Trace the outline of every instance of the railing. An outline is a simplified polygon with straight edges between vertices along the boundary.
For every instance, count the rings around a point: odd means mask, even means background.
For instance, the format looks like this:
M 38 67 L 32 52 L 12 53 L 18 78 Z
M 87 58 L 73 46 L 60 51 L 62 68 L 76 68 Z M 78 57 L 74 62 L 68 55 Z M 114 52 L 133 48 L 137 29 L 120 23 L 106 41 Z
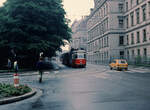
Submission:
M 134 56 L 136 55 L 132 56 L 126 56 L 128 57 L 124 56 L 116 56 L 109 58 L 111 59 L 107 58 L 100 59 L 96 58 L 98 59 L 93 59 L 92 61 L 92 59 L 87 62 L 91 62 L 93 64 L 108 64 L 114 59 L 126 59 L 128 63 L 128 64 L 133 65 L 137 65 L 150 66 L 150 55 L 144 56 L 138 55 Z
M 144 56 L 139 56 L 141 55 L 137 56 L 139 55 L 135 56 L 128 56 L 127 60 L 129 64 L 142 65 L 150 65 L 150 55 Z

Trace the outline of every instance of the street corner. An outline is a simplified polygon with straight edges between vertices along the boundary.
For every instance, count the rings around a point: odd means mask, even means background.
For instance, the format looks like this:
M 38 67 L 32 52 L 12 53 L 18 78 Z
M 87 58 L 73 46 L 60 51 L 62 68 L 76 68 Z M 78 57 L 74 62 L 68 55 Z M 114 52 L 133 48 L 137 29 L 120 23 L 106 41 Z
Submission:
M 25 99 L 29 98 L 33 96 L 37 93 L 37 89 L 36 88 L 32 88 L 31 87 L 32 91 L 23 95 L 11 97 L 1 99 L 0 101 L 0 105 L 12 103 L 24 100 Z

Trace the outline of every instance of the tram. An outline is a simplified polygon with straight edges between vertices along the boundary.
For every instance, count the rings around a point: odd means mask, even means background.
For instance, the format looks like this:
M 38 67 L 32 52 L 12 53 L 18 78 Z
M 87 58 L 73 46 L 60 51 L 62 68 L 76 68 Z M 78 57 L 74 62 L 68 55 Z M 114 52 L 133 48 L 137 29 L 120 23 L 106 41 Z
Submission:
M 85 69 L 86 65 L 86 51 L 82 49 L 70 49 L 72 50 L 68 52 L 61 55 L 61 59 L 62 63 L 63 64 L 70 67 L 84 67 Z

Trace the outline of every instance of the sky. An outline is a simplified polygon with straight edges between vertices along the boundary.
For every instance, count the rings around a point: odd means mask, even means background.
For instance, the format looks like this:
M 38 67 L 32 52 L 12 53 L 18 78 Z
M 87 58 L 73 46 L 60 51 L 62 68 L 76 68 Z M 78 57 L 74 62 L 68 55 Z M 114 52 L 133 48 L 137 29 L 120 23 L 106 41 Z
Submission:
M 67 14 L 67 19 L 68 17 L 71 21 L 72 24 L 74 20 L 77 19 L 78 20 L 82 18 L 82 16 L 89 15 L 90 11 L 91 10 L 89 9 L 94 7 L 94 0 L 63 0 L 64 8 Z
M 2 3 L 6 1 L 7 0 L 0 0 L 0 5 L 4 4 Z

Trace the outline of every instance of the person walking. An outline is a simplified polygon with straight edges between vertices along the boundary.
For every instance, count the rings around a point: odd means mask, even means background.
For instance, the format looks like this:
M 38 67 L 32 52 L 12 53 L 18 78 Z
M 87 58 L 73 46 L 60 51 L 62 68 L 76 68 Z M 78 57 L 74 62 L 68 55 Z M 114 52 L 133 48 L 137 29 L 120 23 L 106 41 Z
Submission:
M 37 61 L 37 65 L 36 66 L 39 72 L 39 83 L 43 82 L 42 81 L 42 77 L 44 68 L 44 64 L 43 59 L 44 58 L 40 57 L 38 63 Z
M 11 61 L 12 60 L 8 59 L 7 68 L 8 66 L 8 71 L 11 72 L 11 68 L 12 66 Z

